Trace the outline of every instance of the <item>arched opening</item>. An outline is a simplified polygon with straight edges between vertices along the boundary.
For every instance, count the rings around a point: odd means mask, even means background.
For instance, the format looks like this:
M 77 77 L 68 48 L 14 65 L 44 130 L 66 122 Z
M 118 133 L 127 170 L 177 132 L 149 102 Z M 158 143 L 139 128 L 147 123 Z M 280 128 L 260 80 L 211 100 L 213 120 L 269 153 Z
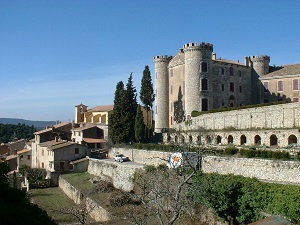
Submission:
M 175 143 L 178 143 L 178 138 L 179 137 L 175 136 Z
M 216 140 L 217 142 L 217 144 L 221 144 L 221 140 L 222 140 L 221 136 L 218 135 Z
M 206 142 L 209 144 L 211 144 L 212 140 L 211 136 L 207 135 L 206 138 Z
M 171 141 L 171 137 L 168 133 L 167 140 L 167 142 L 170 143 Z
M 197 137 L 197 144 L 201 144 L 201 136 L 199 134 Z
M 234 136 L 230 135 L 228 137 L 228 144 L 233 144 L 233 137 Z
M 277 136 L 273 134 L 273 135 L 270 136 L 270 146 L 273 146 L 278 144 L 278 140 Z
M 193 137 L 191 136 L 189 136 L 189 142 L 192 143 L 193 141 Z
M 290 135 L 288 138 L 288 142 L 289 146 L 291 144 L 296 144 L 297 146 L 297 137 L 294 135 Z
M 185 137 L 183 136 L 181 136 L 181 143 L 185 143 Z
M 240 140 L 240 145 L 242 145 L 246 144 L 247 140 L 245 135 L 241 135 Z
M 254 138 L 254 142 L 256 145 L 260 145 L 261 143 L 261 137 L 258 135 L 257 134 Z

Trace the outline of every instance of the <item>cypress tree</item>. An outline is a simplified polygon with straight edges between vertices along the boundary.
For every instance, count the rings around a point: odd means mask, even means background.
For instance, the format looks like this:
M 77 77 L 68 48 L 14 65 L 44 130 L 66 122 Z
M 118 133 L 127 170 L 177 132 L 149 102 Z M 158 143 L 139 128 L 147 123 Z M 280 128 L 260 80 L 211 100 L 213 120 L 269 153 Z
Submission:
M 126 95 L 125 97 L 124 83 L 121 81 L 117 83 L 116 88 L 114 100 L 114 108 L 110 115 L 108 123 L 109 123 L 109 131 L 110 137 L 113 143 L 120 143 L 124 142 L 125 138 L 125 129 L 124 131 L 125 125 L 124 117 L 125 111 L 127 109 L 124 108 Z
M 126 85 L 125 98 L 125 115 L 124 120 L 125 118 L 125 124 L 126 128 L 124 128 L 125 130 L 125 142 L 130 142 L 135 140 L 135 131 L 134 133 L 135 123 L 136 112 L 137 106 L 138 106 L 136 96 L 137 98 L 136 89 L 133 85 L 132 74 L 133 73 L 131 73 L 128 79 L 128 81 Z
M 184 114 L 182 98 L 183 94 L 182 96 L 181 86 L 180 85 L 178 93 L 178 97 L 177 101 L 174 102 L 174 121 L 178 123 L 181 123 L 184 119 Z
M 146 64 L 144 71 L 143 70 L 143 75 L 141 83 L 140 97 L 141 101 L 146 108 L 147 113 L 146 118 L 146 124 L 147 134 L 146 132 L 147 137 L 148 139 L 150 135 L 149 133 L 151 127 L 150 127 L 148 115 L 149 110 L 151 110 L 154 102 L 155 98 L 151 76 L 151 75 L 148 64 L 147 66 Z
M 145 126 L 144 122 L 143 115 L 141 108 L 140 104 L 139 106 L 138 104 L 135 120 L 135 140 L 139 142 L 142 142 L 144 140 L 145 136 Z

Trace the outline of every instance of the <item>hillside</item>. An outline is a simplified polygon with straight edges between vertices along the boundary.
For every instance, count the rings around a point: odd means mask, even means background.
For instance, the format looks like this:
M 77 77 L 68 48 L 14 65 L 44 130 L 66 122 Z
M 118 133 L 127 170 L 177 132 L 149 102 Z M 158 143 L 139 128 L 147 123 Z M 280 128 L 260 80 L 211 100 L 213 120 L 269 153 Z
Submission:
M 10 124 L 17 125 L 18 123 L 23 124 L 30 126 L 32 126 L 32 125 L 38 130 L 44 129 L 45 127 L 54 125 L 57 123 L 54 121 L 34 121 L 21 119 L 13 118 L 0 118 L 0 124 Z

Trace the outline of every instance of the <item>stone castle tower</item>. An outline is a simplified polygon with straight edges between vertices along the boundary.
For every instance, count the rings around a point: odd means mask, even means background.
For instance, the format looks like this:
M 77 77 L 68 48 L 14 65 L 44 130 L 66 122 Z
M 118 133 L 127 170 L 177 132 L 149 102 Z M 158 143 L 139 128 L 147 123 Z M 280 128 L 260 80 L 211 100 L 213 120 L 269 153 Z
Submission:
M 211 70 L 213 45 L 208 43 L 188 43 L 190 44 L 185 44 L 183 49 L 185 54 L 185 88 L 186 92 L 185 101 L 185 112 L 186 116 L 190 116 L 193 110 L 202 111 L 202 110 L 207 111 L 209 106 L 208 102 L 212 100 L 210 97 L 209 92 L 211 89 L 204 87 L 204 85 L 208 86 L 212 82 L 208 82 L 212 79 L 210 78 Z M 204 79 L 206 79 L 206 84 L 203 83 Z
M 259 79 L 263 76 L 269 73 L 269 67 L 270 57 L 265 55 L 261 56 L 247 56 L 244 63 L 237 61 L 217 58 L 215 53 L 213 53 L 213 45 L 209 43 L 200 42 L 202 43 L 190 43 L 186 44 L 173 56 L 154 56 L 155 70 L 155 92 L 156 96 L 155 123 L 155 132 L 160 133 L 163 128 L 172 128 L 174 123 L 175 103 L 178 99 L 176 91 L 181 88 L 183 97 L 182 98 L 184 114 L 187 120 L 193 111 L 210 111 L 208 110 L 224 107 L 235 107 L 245 105 L 260 103 L 261 83 Z
M 160 97 L 156 99 L 156 104 L 155 115 L 156 113 L 155 122 L 155 132 L 161 133 L 161 129 L 169 127 L 169 79 L 168 66 L 169 62 L 172 57 L 166 56 L 156 56 L 154 57 L 155 67 L 155 77 L 156 75 L 155 83 L 156 91 L 155 95 Z

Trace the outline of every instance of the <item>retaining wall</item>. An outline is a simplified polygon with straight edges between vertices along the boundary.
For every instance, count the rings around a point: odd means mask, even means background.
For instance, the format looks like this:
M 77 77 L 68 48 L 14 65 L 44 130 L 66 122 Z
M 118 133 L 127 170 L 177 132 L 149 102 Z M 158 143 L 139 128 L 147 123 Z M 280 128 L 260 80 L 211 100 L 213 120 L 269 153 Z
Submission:
M 133 190 L 134 185 L 133 182 L 134 175 L 136 170 L 138 169 L 142 169 L 144 165 L 134 165 L 127 163 L 121 163 L 90 158 L 89 161 L 88 170 L 87 172 L 94 175 L 99 177 L 105 180 L 110 180 L 115 188 L 120 189 L 121 189 L 128 192 L 129 191 Z
M 86 206 L 88 211 L 90 211 L 89 215 L 97 222 L 103 222 L 107 221 L 111 219 L 111 217 L 108 211 L 107 211 L 102 207 L 95 201 L 87 197 L 88 198 L 83 199 L 83 196 L 81 192 L 73 186 L 60 176 L 59 179 L 59 186 L 67 196 L 77 204 L 80 204 L 82 200 L 86 201 Z
M 232 174 L 237 175 L 241 175 L 245 177 L 255 177 L 261 180 L 263 180 L 278 183 L 283 183 L 300 184 L 300 162 L 296 161 L 281 161 L 277 160 L 255 159 L 227 157 L 210 156 L 206 156 L 203 160 L 202 167 L 204 173 Z

